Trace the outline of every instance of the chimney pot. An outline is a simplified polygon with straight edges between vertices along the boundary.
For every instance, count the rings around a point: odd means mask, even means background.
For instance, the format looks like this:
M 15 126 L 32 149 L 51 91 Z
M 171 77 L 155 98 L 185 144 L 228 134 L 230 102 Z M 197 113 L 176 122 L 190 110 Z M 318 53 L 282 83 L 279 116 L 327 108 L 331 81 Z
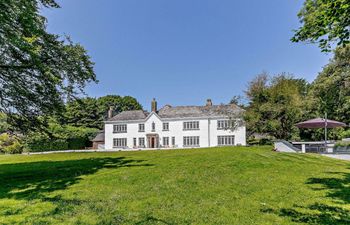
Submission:
M 212 105 L 212 100 L 211 99 L 207 99 L 206 107 L 207 106 L 212 106 L 213 104 Z
M 157 102 L 155 98 L 153 98 L 151 105 L 151 111 L 153 112 L 157 112 Z
M 108 119 L 112 118 L 113 116 L 113 106 L 110 106 L 108 112 Z

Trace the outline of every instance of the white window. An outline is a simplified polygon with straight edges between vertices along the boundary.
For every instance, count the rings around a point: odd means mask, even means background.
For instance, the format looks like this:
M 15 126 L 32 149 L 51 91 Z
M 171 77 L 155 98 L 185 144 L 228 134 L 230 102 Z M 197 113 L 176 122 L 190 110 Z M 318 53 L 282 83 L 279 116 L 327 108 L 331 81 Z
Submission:
M 145 125 L 143 124 L 139 124 L 139 132 L 144 132 L 145 130 Z
M 127 126 L 126 124 L 122 124 L 120 125 L 114 125 L 113 130 L 114 133 L 127 133 Z
M 145 138 L 139 138 L 139 147 L 145 147 Z
M 175 144 L 175 137 L 172 137 L 172 146 L 175 146 L 176 142 Z
M 133 146 L 136 147 L 137 145 L 137 138 L 133 138 Z
M 217 123 L 217 129 L 219 130 L 224 129 L 228 129 L 229 127 L 229 120 L 218 120 Z
M 156 131 L 155 130 L 155 122 L 152 122 L 152 132 Z
M 183 130 L 199 130 L 199 121 L 191 121 L 189 122 L 183 122 Z
M 114 148 L 115 147 L 127 147 L 127 138 L 117 138 L 113 139 Z
M 199 147 L 199 136 L 187 136 L 183 137 L 183 145 L 186 147 L 194 146 L 195 147 Z
M 169 146 L 169 137 L 163 137 L 163 146 Z
M 163 131 L 169 131 L 169 123 L 163 123 Z
M 218 136 L 218 144 L 219 146 L 223 146 L 234 145 L 235 144 L 234 140 L 234 136 L 232 135 L 228 135 L 230 136 Z

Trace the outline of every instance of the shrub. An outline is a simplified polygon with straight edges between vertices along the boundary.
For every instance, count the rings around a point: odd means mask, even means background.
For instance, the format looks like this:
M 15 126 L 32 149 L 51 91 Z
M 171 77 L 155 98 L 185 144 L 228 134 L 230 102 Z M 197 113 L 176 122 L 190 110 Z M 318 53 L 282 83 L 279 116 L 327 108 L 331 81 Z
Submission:
M 346 130 L 345 129 L 342 133 L 341 131 L 341 137 L 344 138 L 350 138 L 350 129 Z
M 0 135 L 0 152 L 7 154 L 18 154 L 23 152 L 23 146 L 19 137 L 5 133 L 4 133 Z
M 37 132 L 29 134 L 26 138 L 26 144 L 28 151 L 35 152 L 47 151 L 66 150 L 70 150 L 83 149 L 91 144 L 91 140 L 96 134 L 99 130 L 92 128 L 79 127 L 69 126 L 63 126 L 56 123 L 50 123 L 49 126 L 49 130 L 51 134 L 50 138 L 47 134 Z
M 350 142 L 348 141 L 340 141 L 336 143 L 335 146 L 336 147 L 350 147 Z

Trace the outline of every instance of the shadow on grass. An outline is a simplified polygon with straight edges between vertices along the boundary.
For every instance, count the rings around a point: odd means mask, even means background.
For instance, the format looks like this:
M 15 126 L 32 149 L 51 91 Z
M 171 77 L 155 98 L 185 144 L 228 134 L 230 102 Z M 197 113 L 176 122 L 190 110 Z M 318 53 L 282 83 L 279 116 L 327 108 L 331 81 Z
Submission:
M 326 197 L 328 197 L 332 199 L 333 204 L 315 203 L 311 205 L 305 206 L 294 205 L 293 208 L 284 208 L 277 210 L 270 208 L 263 208 L 261 211 L 265 213 L 272 213 L 284 217 L 289 217 L 293 222 L 300 223 L 314 224 L 325 225 L 350 225 L 350 211 L 342 207 L 345 205 L 349 206 L 350 202 L 350 173 L 329 173 L 332 174 L 342 175 L 342 178 L 336 178 L 332 177 L 328 178 L 310 178 L 305 184 L 312 185 L 321 185 L 321 188 L 312 187 L 312 189 L 316 191 L 325 190 L 327 191 Z
M 9 199 L 24 200 L 28 201 L 33 200 L 38 200 L 41 202 L 49 202 L 55 205 L 55 210 L 50 212 L 51 215 L 60 214 L 64 211 L 68 211 L 78 205 L 84 204 L 80 199 L 63 199 L 59 194 L 53 197 L 48 194 L 58 190 L 65 190 L 70 186 L 75 184 L 81 180 L 81 175 L 90 175 L 95 173 L 99 170 L 104 168 L 115 169 L 125 167 L 133 167 L 152 166 L 152 164 L 145 164 L 143 160 L 131 160 L 123 157 L 115 158 L 106 157 L 108 158 L 92 158 L 75 160 L 57 161 L 49 161 L 31 162 L 11 164 L 0 164 L 0 199 Z M 12 215 L 21 214 L 21 209 L 0 208 L 0 215 Z
M 36 199 L 45 197 L 45 193 L 66 189 L 67 187 L 76 183 L 80 180 L 82 175 L 88 175 L 93 174 L 99 170 L 105 168 L 137 167 L 144 166 L 152 166 L 152 164 L 141 164 L 142 160 L 135 160 L 125 159 L 124 157 L 112 158 L 92 158 L 75 160 L 57 161 L 45 161 L 10 164 L 0 164 L 0 199 L 5 198 L 11 198 L 27 200 Z

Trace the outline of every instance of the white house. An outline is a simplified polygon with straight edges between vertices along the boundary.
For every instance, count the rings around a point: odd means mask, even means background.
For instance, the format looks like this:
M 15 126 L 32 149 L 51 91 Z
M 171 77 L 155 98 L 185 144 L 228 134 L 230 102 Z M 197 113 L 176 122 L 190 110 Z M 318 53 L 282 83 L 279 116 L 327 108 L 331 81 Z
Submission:
M 113 117 L 110 109 L 109 118 L 105 123 L 105 149 L 122 149 L 126 148 L 131 149 L 154 148 L 184 148 L 207 147 L 233 145 L 246 145 L 246 129 L 243 124 L 233 131 L 227 129 L 229 122 L 229 118 L 228 113 L 242 112 L 242 109 L 235 105 L 212 105 L 212 101 L 208 98 L 206 106 L 178 106 L 174 107 L 167 105 L 157 111 L 157 102 L 153 99 L 150 113 L 142 110 L 124 111 Z

